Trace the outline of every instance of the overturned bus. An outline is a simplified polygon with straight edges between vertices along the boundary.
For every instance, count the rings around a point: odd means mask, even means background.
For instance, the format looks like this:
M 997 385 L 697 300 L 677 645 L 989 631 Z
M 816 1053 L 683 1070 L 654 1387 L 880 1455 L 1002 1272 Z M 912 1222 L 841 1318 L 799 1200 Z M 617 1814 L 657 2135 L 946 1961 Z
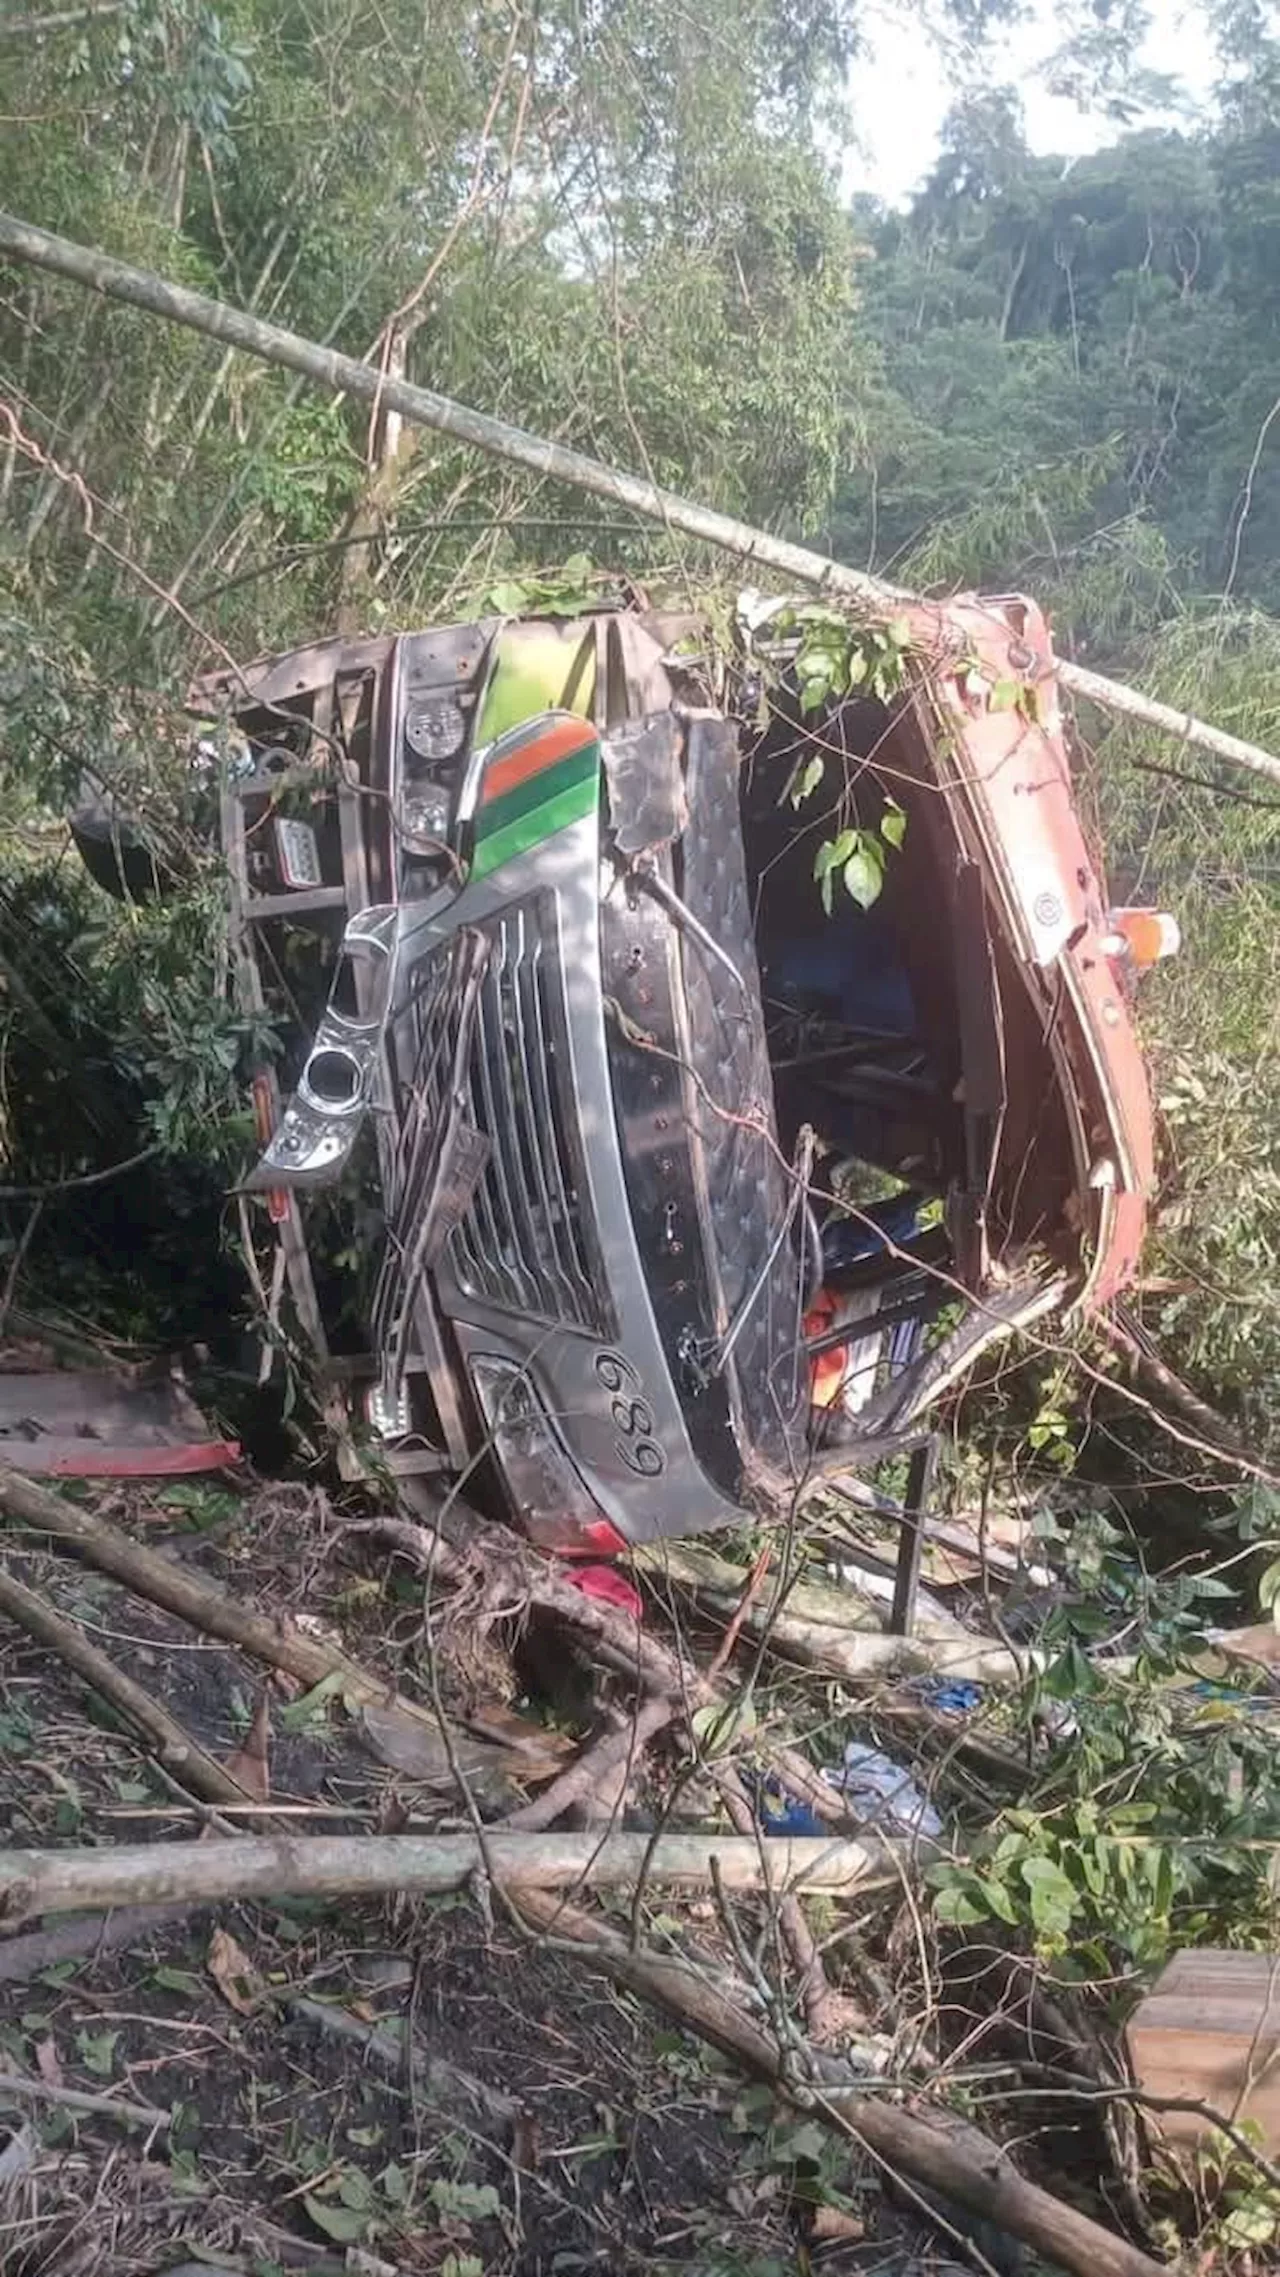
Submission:
M 1076 809 L 1048 630 L 1027 600 L 966 598 L 861 629 L 826 609 L 744 596 L 727 654 L 696 615 L 604 606 L 564 620 L 500 618 L 318 645 L 198 682 L 190 702 L 235 732 L 222 806 L 239 984 L 250 1008 L 271 1010 L 289 1038 L 283 1062 L 256 1078 L 263 1153 L 247 1182 L 274 1219 L 298 1317 L 391 1468 L 479 1484 L 544 1544 L 577 1554 L 784 1513 L 813 1478 L 873 1463 L 914 1442 L 948 1390 L 991 1344 L 1050 1316 L 1106 1305 L 1135 1274 L 1154 1171 L 1150 1093 L 1129 1009 L 1143 929 L 1115 910 Z M 363 1353 L 333 1360 L 308 1256 L 306 1221 L 316 1190 L 355 1175 L 359 1162 L 377 1197 L 381 1253 Z M 317 1017 L 298 1022 L 293 974 L 309 958 Z

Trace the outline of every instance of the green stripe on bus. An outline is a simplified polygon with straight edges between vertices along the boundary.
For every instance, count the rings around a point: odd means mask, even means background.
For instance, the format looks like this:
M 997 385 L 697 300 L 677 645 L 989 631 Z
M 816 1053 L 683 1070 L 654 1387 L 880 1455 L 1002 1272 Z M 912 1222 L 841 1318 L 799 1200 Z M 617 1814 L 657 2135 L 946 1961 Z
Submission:
M 485 839 L 566 790 L 588 781 L 594 785 L 598 774 L 599 758 L 598 745 L 592 741 L 500 795 L 490 804 L 479 809 L 475 819 L 476 841 Z
M 590 778 L 569 786 L 542 804 L 513 819 L 500 828 L 487 834 L 476 843 L 470 871 L 472 879 L 483 878 L 509 861 L 525 853 L 554 833 L 586 818 L 596 812 L 597 788 L 594 770 Z

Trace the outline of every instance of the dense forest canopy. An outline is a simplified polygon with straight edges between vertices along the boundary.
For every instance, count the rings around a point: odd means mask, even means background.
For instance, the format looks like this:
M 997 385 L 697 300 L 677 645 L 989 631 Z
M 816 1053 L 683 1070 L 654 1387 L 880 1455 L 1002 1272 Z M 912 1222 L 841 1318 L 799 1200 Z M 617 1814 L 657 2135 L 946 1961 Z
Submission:
M 940 43 L 956 94 L 938 161 L 906 213 L 841 199 L 838 154 L 858 125 L 859 70 L 872 21 L 855 0 L 450 0 L 271 0 L 106 0 L 0 20 L 0 205 L 772 527 L 929 589 L 1026 586 L 1050 607 L 1061 646 L 1280 748 L 1280 359 L 1280 29 L 1256 0 L 1206 4 L 1222 67 L 1211 101 L 1174 130 L 1145 123 L 1168 95 L 1138 65 L 1147 12 L 1130 0 L 1086 0 L 1059 12 L 1055 80 L 1108 118 L 1119 138 L 1074 163 L 1030 153 L 1000 64 L 1010 0 L 945 0 L 877 12 L 877 37 Z M 213 951 L 214 870 L 168 911 L 113 913 L 74 877 L 52 823 L 86 763 L 140 786 L 162 827 L 187 763 L 177 699 L 194 662 L 474 606 L 497 580 L 579 556 L 652 585 L 705 582 L 713 566 L 659 530 L 390 422 L 29 270 L 0 273 L 0 719 L 6 786 L 0 913 L 6 1033 L 0 1135 L 15 1185 L 60 1176 L 155 1139 L 171 1161 L 223 1173 L 245 1143 L 240 1032 Z M 1166 1111 L 1167 1201 L 1146 1311 L 1189 1369 L 1265 1428 L 1265 1385 L 1280 1356 L 1273 1283 L 1280 1117 L 1271 1035 L 1277 980 L 1274 808 L 1148 741 L 1085 719 L 1099 752 L 1084 776 L 1125 890 L 1159 893 L 1182 913 L 1188 953 L 1151 991 L 1146 1018 Z M 116 1276 L 122 1224 L 83 1207 L 81 1241 Z M 4 1220 L 8 1248 L 66 1240 L 66 1204 L 32 1235 L 20 1208 Z

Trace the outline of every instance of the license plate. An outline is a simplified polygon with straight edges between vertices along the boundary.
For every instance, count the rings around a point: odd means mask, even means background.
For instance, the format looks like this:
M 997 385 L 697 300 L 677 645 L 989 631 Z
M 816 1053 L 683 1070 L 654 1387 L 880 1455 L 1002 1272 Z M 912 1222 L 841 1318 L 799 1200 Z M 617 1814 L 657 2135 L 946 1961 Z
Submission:
M 316 832 L 310 824 L 292 819 L 277 818 L 274 825 L 276 851 L 282 877 L 286 887 L 297 890 L 319 886 L 323 881 Z

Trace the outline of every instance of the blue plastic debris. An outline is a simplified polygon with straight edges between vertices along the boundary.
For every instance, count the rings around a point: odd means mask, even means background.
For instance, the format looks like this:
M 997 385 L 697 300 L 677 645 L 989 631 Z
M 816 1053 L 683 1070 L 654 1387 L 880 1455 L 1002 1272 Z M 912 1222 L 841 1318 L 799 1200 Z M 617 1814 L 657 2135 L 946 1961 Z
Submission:
M 968 1714 L 981 1704 L 983 1686 L 970 1680 L 950 1679 L 934 1676 L 924 1676 L 915 1680 L 910 1688 L 922 1702 L 941 1713 L 958 1716 Z
M 1223 1685 L 1207 1680 L 1199 1680 L 1189 1689 L 1200 1700 L 1232 1706 L 1242 1713 L 1275 1713 L 1280 1702 L 1274 1692 L 1243 1692 L 1237 1688 Z
M 785 1791 L 777 1780 L 757 1773 L 746 1772 L 743 1779 L 754 1794 L 758 1819 L 764 1834 L 776 1837 L 820 1837 L 829 1830 L 809 1804 Z
M 822 1779 L 847 1797 L 852 1812 L 865 1823 L 902 1834 L 933 1839 L 941 1835 L 944 1823 L 907 1772 L 878 1750 L 857 1741 L 847 1744 L 842 1765 L 823 1769 Z
M 810 1805 L 799 1799 L 784 1795 L 779 1798 L 779 1807 L 773 1808 L 763 1803 L 759 1806 L 762 1829 L 769 1836 L 821 1837 L 829 1830 Z

